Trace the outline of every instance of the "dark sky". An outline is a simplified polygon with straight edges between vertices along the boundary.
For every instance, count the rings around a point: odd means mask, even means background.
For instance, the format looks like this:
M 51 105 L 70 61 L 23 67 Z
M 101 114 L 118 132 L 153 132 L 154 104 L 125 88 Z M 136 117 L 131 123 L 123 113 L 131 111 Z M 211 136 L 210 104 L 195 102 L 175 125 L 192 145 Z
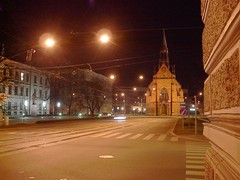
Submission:
M 146 86 L 150 83 L 159 59 L 159 51 L 162 35 L 162 28 L 166 28 L 166 35 L 168 47 L 170 55 L 170 64 L 175 65 L 177 78 L 183 88 L 188 89 L 190 94 L 193 95 L 202 90 L 203 84 L 206 76 L 203 70 L 202 59 L 201 38 L 203 25 L 201 20 L 200 11 L 200 0 L 1 0 L 0 5 L 1 20 L 0 33 L 1 36 L 0 43 L 5 45 L 5 56 L 20 62 L 24 62 L 26 49 L 35 48 L 36 52 L 33 57 L 33 65 L 40 67 L 79 64 L 83 64 L 89 63 L 95 72 L 107 75 L 114 74 L 118 77 L 115 82 L 117 86 Z M 56 46 L 51 49 L 45 49 L 39 46 L 39 39 L 44 33 L 49 33 L 53 35 L 56 40 Z M 97 41 L 97 32 L 102 29 L 107 29 L 111 31 L 112 37 L 111 42 L 105 45 L 101 44 Z M 139 82 L 138 78 L 138 74 L 143 74 L 145 77 L 145 81 Z M 81 68 L 89 67 L 83 65 Z

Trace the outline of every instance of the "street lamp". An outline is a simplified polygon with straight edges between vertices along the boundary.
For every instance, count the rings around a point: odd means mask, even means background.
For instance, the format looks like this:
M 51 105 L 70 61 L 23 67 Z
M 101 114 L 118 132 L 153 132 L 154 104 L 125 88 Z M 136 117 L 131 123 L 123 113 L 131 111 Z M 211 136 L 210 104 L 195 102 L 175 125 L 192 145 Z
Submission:
M 139 78 L 141 80 L 145 79 L 144 78 L 143 75 L 140 75 Z
M 100 41 L 103 43 L 107 43 L 109 41 L 110 37 L 106 34 L 105 34 L 101 36 L 100 37 Z
M 98 38 L 101 43 L 105 43 L 104 44 L 109 42 L 111 37 L 111 32 L 107 29 L 102 29 L 98 31 L 97 34 Z
M 51 38 L 48 38 L 45 42 L 46 47 L 53 47 L 55 45 L 55 41 Z
M 115 78 L 115 76 L 114 75 L 110 75 L 110 79 L 114 80 Z
M 125 93 L 121 93 L 121 95 L 124 99 L 123 98 L 124 106 L 124 116 L 126 113 L 126 98 Z

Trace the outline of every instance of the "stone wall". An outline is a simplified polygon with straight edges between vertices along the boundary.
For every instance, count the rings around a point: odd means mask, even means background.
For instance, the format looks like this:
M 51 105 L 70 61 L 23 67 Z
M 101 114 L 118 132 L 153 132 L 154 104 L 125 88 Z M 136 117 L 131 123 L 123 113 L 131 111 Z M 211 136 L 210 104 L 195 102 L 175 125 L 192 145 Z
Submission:
M 205 164 L 206 180 L 223 180 L 227 179 L 236 180 L 240 179 L 240 96 L 240 24 L 240 0 L 202 0 L 202 13 L 203 21 L 205 25 L 202 38 L 204 71 L 209 75 L 204 84 L 204 113 L 210 121 L 210 123 L 204 123 L 204 130 L 203 134 L 209 139 L 211 146 L 207 152 Z

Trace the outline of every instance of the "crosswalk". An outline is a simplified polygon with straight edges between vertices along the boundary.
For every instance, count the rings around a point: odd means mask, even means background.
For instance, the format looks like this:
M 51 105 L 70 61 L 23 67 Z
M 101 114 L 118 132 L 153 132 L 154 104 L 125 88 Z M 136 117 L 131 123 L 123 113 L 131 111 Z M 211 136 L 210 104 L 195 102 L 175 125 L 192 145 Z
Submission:
M 171 135 L 172 134 L 150 134 L 138 133 L 134 133 L 126 132 L 128 133 L 118 132 L 114 132 L 108 131 L 110 132 L 106 132 L 94 134 L 89 137 L 99 138 L 108 139 L 106 138 L 120 139 L 139 140 L 147 141 L 151 140 L 160 141 L 165 141 L 178 142 L 180 140 L 179 137 Z
M 186 179 L 184 180 L 202 180 L 205 178 L 204 163 L 206 152 L 210 145 L 206 142 L 186 142 Z

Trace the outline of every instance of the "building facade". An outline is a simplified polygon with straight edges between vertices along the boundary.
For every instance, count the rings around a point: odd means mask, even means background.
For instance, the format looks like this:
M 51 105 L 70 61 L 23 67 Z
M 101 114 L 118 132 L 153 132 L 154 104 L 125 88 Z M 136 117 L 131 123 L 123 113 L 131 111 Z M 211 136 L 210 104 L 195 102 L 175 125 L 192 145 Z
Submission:
M 0 62 L 0 87 L 1 93 L 5 93 L 6 97 L 5 103 L 1 105 L 1 107 L 5 114 L 9 116 L 28 116 L 45 115 L 49 115 L 50 101 L 49 97 L 50 95 L 50 88 L 49 83 L 47 77 L 44 72 L 37 69 L 31 66 L 7 59 Z
M 112 113 L 112 80 L 104 75 L 100 74 L 88 69 L 82 69 L 74 67 L 69 68 L 63 67 L 65 68 L 50 68 L 52 69 L 43 68 L 52 74 L 50 78 L 51 92 L 51 114 L 58 115 L 71 115 L 75 116 L 80 114 L 88 116 L 107 115 Z
M 154 115 L 158 116 L 167 115 L 165 116 L 179 115 L 180 113 L 180 103 L 184 102 L 183 91 L 181 87 L 181 86 L 176 79 L 176 75 L 172 72 L 171 71 L 169 63 L 169 57 L 167 43 L 165 33 L 165 31 L 163 31 L 163 35 L 162 44 L 160 48 L 160 56 L 158 68 L 157 72 L 153 75 L 153 79 L 151 83 L 149 84 L 148 89 L 146 93 L 146 115 Z
M 204 135 L 208 138 L 211 143 L 211 148 L 208 150 L 206 158 L 206 179 L 210 180 L 225 179 L 232 179 L 230 180 L 240 179 L 240 96 L 240 17 L 240 0 L 227 0 L 223 1 L 217 0 L 202 0 L 201 3 L 202 18 L 205 25 L 204 27 L 202 39 L 204 71 L 209 75 L 204 84 L 204 114 L 207 115 L 211 123 L 204 124 Z

